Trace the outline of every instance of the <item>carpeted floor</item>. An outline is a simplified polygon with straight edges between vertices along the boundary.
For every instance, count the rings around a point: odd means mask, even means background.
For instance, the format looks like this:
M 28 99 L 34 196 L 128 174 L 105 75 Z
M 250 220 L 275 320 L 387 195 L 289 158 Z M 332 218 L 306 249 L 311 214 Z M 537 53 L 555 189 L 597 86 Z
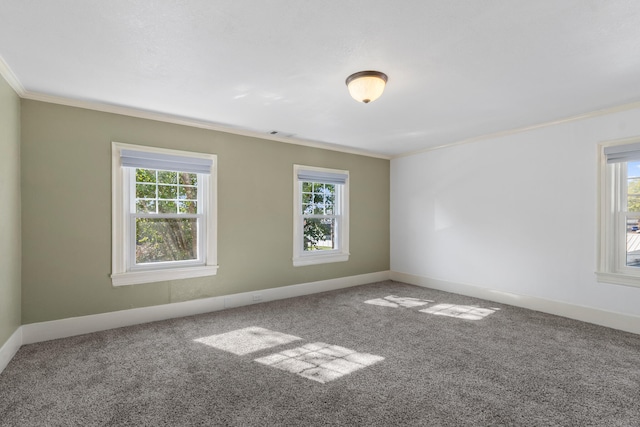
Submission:
M 314 426 L 318 425 L 407 426 L 640 426 L 640 336 L 510 306 L 388 281 L 320 294 L 23 346 L 0 376 L 0 426 L 100 426 L 123 425 L 148 426 Z

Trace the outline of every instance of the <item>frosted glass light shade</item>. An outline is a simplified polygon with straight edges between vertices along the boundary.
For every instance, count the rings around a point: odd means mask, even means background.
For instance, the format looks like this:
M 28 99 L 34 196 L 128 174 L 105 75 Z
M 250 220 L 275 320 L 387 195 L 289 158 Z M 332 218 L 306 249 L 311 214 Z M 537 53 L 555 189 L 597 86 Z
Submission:
M 366 103 L 372 102 L 381 96 L 384 90 L 388 78 L 387 78 L 386 74 L 376 71 L 361 71 L 353 74 L 346 79 L 346 84 L 350 94 L 356 101 Z

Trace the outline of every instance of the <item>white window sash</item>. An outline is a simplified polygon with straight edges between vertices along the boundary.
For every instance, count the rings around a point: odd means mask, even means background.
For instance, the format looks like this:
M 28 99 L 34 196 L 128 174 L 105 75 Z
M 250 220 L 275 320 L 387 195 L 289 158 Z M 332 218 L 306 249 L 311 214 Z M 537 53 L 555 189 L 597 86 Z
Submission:
M 129 201 L 130 211 L 126 232 L 129 237 L 129 245 L 127 259 L 127 271 L 140 271 L 160 269 L 179 268 L 205 265 L 206 255 L 206 237 L 207 239 L 206 221 L 203 221 L 204 215 L 201 213 L 196 214 L 144 213 L 139 213 L 135 212 L 136 206 L 136 170 L 140 167 L 126 167 L 125 175 L 129 181 Z M 166 261 L 162 261 L 146 263 L 138 263 L 136 259 L 136 218 L 178 219 L 183 218 L 197 218 L 197 258 L 192 260 Z M 206 180 L 204 174 L 198 173 L 197 200 L 198 212 L 202 212 L 203 200 L 203 194 L 205 194 Z M 165 169 L 146 168 L 153 170 L 163 170 Z M 175 172 L 188 172 L 186 171 L 176 170 Z
M 341 236 L 342 232 L 341 228 L 342 226 L 342 215 L 302 215 L 302 222 L 300 226 L 300 233 L 302 237 L 300 244 L 303 249 L 300 255 L 302 257 L 314 256 L 320 253 L 324 254 L 335 253 L 339 253 L 342 249 L 341 244 L 342 240 Z M 304 251 L 304 219 L 334 219 L 335 221 L 334 225 L 335 229 L 335 238 L 334 242 L 335 248 L 333 249 L 328 249 L 320 251 Z
M 204 215 L 188 214 L 190 215 L 165 215 L 163 214 L 149 215 L 130 214 L 129 227 L 130 244 L 128 270 L 135 271 L 152 270 L 162 268 L 178 268 L 201 265 L 205 265 L 206 255 L 206 223 Z M 140 218 L 175 219 L 192 218 L 197 219 L 197 256 L 195 259 L 174 261 L 162 261 L 146 263 L 137 263 L 135 251 L 136 241 L 136 219 Z

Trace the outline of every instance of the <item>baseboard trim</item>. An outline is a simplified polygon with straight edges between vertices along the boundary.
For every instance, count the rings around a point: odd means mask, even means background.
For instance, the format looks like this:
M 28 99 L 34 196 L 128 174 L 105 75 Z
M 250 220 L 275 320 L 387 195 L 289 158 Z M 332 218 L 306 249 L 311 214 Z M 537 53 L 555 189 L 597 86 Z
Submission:
M 14 333 L 10 337 L 0 348 L 0 374 L 4 370 L 9 363 L 18 351 L 22 344 L 23 338 L 22 331 L 22 327 L 18 327 Z
M 212 312 L 225 309 L 312 294 L 371 283 L 389 279 L 389 271 L 378 272 L 273 288 L 256 291 L 235 294 L 167 304 L 70 318 L 22 325 L 22 344 L 28 344 L 79 335 L 111 329 L 145 323 Z
M 626 314 L 608 311 L 591 307 L 575 305 L 563 302 L 536 297 L 511 293 L 465 284 L 449 282 L 441 280 L 399 272 L 391 271 L 389 275 L 390 279 L 396 281 L 448 292 L 470 296 L 560 316 L 637 334 L 640 334 L 640 316 Z

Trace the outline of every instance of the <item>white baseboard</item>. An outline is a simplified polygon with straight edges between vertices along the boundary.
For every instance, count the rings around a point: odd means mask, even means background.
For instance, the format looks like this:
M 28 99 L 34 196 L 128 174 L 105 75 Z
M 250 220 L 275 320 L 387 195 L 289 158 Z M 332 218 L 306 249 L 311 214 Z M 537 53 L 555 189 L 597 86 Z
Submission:
M 100 331 L 150 322 L 199 314 L 264 302 L 300 296 L 382 281 L 389 279 L 389 271 L 378 272 L 287 286 L 229 295 L 126 310 L 22 325 L 22 344 L 28 344 Z
M 637 334 L 640 334 L 640 316 L 626 314 L 608 311 L 591 307 L 582 306 L 536 297 L 516 294 L 465 284 L 449 282 L 426 277 L 391 271 L 389 276 L 391 280 L 448 292 L 460 294 L 520 307 L 582 321 Z
M 21 346 L 23 341 L 22 332 L 22 327 L 18 327 L 14 333 L 10 337 L 0 348 L 0 374 L 4 370 L 11 360 L 15 355 Z
M 223 296 L 99 314 L 24 325 L 17 329 L 0 349 L 0 374 L 22 345 L 94 332 L 156 321 L 199 314 L 252 304 L 301 296 L 382 281 L 389 279 L 415 285 L 479 298 L 548 313 L 625 331 L 640 334 L 640 317 L 534 297 L 515 294 L 464 284 L 448 282 L 399 272 L 382 271 L 374 273 L 300 284 Z

